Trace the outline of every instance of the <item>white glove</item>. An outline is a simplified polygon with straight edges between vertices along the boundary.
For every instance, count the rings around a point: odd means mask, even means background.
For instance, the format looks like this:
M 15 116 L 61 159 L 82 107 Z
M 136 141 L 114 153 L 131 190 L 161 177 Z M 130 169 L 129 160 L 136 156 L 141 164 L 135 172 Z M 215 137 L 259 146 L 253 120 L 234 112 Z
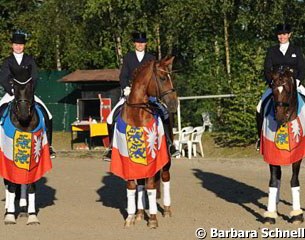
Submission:
M 131 91 L 131 88 L 128 86 L 124 88 L 123 91 L 123 95 L 127 97 L 127 95 L 128 97 Z

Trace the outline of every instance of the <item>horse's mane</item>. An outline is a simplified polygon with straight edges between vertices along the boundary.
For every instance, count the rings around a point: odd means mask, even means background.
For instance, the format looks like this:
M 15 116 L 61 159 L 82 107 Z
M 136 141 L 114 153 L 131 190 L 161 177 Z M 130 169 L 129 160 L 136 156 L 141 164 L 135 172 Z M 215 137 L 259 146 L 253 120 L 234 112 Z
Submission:
M 154 60 L 150 60 L 148 61 L 139 67 L 135 69 L 132 75 L 132 78 L 133 80 L 136 79 L 136 78 L 139 73 L 140 72 L 141 72 L 143 68 L 145 68 L 153 62 L 154 62 Z

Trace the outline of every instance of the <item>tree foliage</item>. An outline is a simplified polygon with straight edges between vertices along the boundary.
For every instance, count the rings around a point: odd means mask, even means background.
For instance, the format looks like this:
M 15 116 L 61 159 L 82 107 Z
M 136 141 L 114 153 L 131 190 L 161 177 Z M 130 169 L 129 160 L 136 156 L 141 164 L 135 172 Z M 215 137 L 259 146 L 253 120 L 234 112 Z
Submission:
M 183 1 L 169 0 L 53 0 L 43 0 L 19 1 L 1 0 L 0 5 L 0 42 L 9 44 L 0 44 L 0 61 L 10 53 L 9 41 L 12 32 L 18 29 L 29 33 L 27 51 L 35 56 L 41 69 L 50 70 L 61 69 L 71 71 L 83 69 L 115 68 L 120 67 L 122 55 L 132 48 L 130 39 L 132 30 L 146 31 L 149 39 L 148 50 L 160 56 L 175 55 L 175 83 L 179 96 L 208 95 L 234 93 L 236 97 L 229 99 L 218 99 L 182 101 L 182 123 L 196 125 L 201 124 L 201 113 L 207 111 L 211 113 L 217 131 L 215 137 L 218 143 L 234 146 L 251 144 L 256 139 L 255 110 L 256 105 L 265 88 L 262 78 L 262 69 L 266 48 L 277 41 L 274 32 L 274 25 L 283 22 L 289 22 L 294 28 L 293 41 L 304 48 L 305 16 L 305 2 L 300 0 L 280 0 L 276 1 L 264 0 L 187 0 Z

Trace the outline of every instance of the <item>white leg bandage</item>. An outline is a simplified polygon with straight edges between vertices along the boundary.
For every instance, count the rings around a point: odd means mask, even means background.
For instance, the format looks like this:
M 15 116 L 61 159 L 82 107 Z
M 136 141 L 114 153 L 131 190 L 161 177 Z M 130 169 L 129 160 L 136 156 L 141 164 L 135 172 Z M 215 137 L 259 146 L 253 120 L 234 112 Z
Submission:
M 28 195 L 29 199 L 28 212 L 29 213 L 36 213 L 35 202 L 35 193 L 29 193 Z
M 300 204 L 300 187 L 293 187 L 291 188 L 292 196 L 292 206 L 293 210 L 299 210 L 301 209 Z
M 141 210 L 144 210 L 146 208 L 145 195 L 145 189 L 144 185 L 138 185 L 137 188 L 137 193 L 138 191 L 137 196 L 138 196 L 137 203 L 137 208 Z
M 157 209 L 156 194 L 156 189 L 148 189 L 147 191 L 149 203 L 149 213 L 152 214 L 157 214 Z
M 136 211 L 135 196 L 136 190 L 131 190 L 127 189 L 127 211 L 129 215 L 134 215 Z
M 9 186 L 5 185 L 5 208 L 7 211 L 9 204 L 9 194 L 8 187 Z
M 268 206 L 267 208 L 268 212 L 276 212 L 276 198 L 278 189 L 274 187 L 269 187 L 269 193 L 268 202 Z
M 163 202 L 164 206 L 170 206 L 171 204 L 170 189 L 170 181 L 166 182 L 163 182 Z
M 25 207 L 27 204 L 27 186 L 26 184 L 22 184 L 21 187 L 21 194 L 19 204 L 20 207 Z
M 9 191 L 8 196 L 8 203 L 9 201 L 8 205 L 8 209 L 7 209 L 9 213 L 14 213 L 15 211 L 15 193 L 10 193 Z

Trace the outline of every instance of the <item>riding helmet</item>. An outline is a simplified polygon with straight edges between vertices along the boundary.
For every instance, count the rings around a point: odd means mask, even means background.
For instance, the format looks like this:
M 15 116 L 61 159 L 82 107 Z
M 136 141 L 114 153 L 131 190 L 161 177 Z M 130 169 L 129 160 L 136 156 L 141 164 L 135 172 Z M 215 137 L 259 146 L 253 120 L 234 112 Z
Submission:
M 290 25 L 288 24 L 278 24 L 276 28 L 276 33 L 277 35 L 281 34 L 285 34 L 288 33 L 288 34 L 292 32 L 292 29 Z
M 12 43 L 21 44 L 25 44 L 26 42 L 26 35 L 23 33 L 15 32 L 17 33 L 13 33 L 11 40 Z
M 144 32 L 133 32 L 132 34 L 133 42 L 145 43 L 147 42 L 146 33 Z

